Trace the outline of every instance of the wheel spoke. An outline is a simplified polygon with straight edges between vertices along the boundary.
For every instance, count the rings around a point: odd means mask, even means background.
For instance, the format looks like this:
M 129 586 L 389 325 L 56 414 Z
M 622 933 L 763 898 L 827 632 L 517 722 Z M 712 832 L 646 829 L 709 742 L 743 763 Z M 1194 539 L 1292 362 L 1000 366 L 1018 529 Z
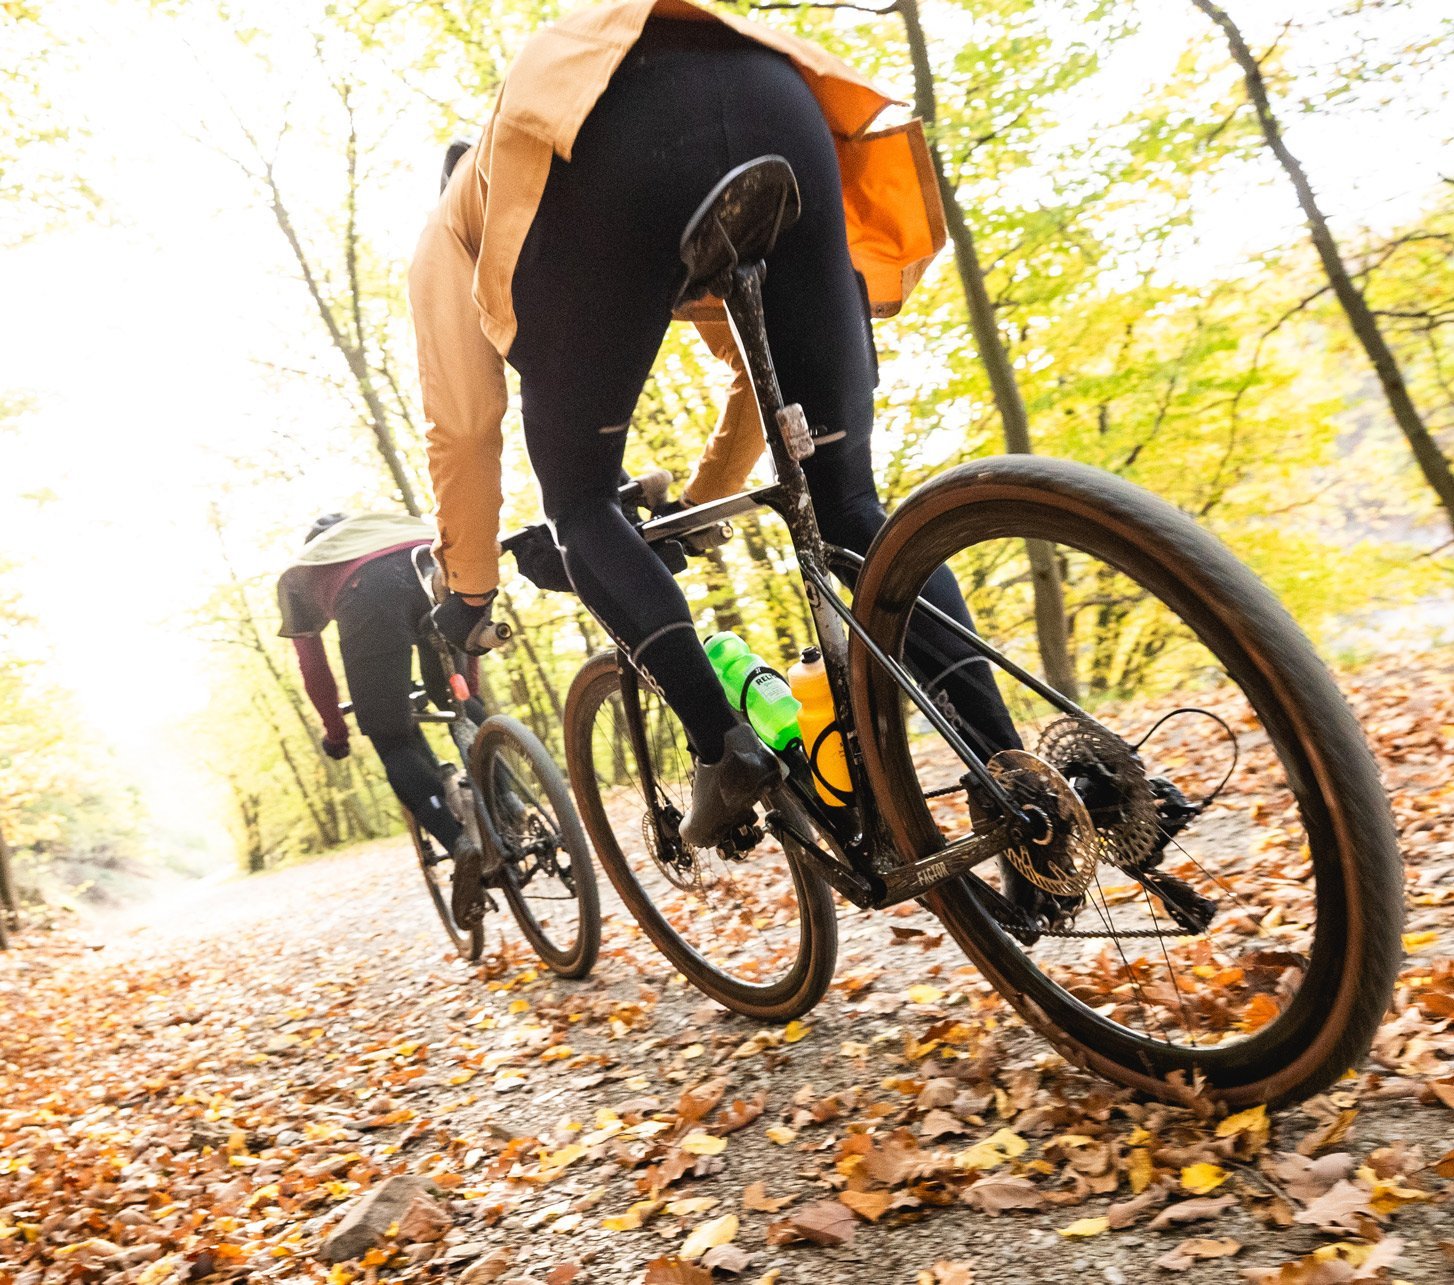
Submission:
M 802 884 L 780 842 L 764 828 L 735 840 L 730 849 L 693 850 L 683 845 L 677 828 L 689 805 L 694 768 L 683 729 L 660 695 L 642 685 L 625 698 L 615 698 L 616 674 L 604 675 L 592 706 L 593 729 L 572 729 L 573 743 L 590 746 L 591 770 L 582 776 L 595 786 L 595 798 L 582 805 L 601 859 L 609 865 L 630 910 L 681 972 L 717 999 L 744 1012 L 785 1011 L 789 1017 L 815 1001 L 828 977 L 824 969 L 811 976 L 804 972 L 817 932 L 803 910 L 804 886 L 811 887 L 817 921 L 831 921 L 831 902 L 824 888 Z M 638 701 L 640 741 L 629 732 L 624 700 Z M 649 758 L 643 765 L 634 758 L 639 743 Z M 643 779 L 649 774 L 655 788 L 647 789 Z
M 1254 1038 L 1292 1006 L 1301 980 L 1274 951 L 1249 952 L 1247 940 L 1285 945 L 1288 959 L 1307 958 L 1315 941 L 1317 902 L 1307 851 L 1311 840 L 1277 743 L 1240 681 L 1191 625 L 1120 564 L 1068 542 L 1055 542 L 1083 714 L 1079 721 L 1001 671 L 998 682 L 1026 750 L 1060 768 L 1082 800 L 1099 840 L 1092 878 L 1079 898 L 1064 839 L 1019 847 L 1018 875 L 1040 899 L 1042 917 L 1034 934 L 1002 917 L 1004 949 L 1021 957 L 1014 973 L 1085 1015 L 1078 1019 L 1195 1059 Z M 967 544 L 944 562 L 962 587 L 981 635 L 1031 674 L 1038 668 L 1038 616 L 1022 540 L 997 531 L 992 538 Z M 924 719 L 897 698 L 915 791 L 946 843 L 968 832 L 959 762 Z M 1027 756 L 1014 798 L 1023 812 L 1055 814 L 1056 792 Z M 967 722 L 976 713 L 966 687 L 936 690 Z M 913 598 L 897 584 L 875 590 L 894 602 Z M 1156 943 L 1142 954 L 1129 949 L 1137 939 Z M 1134 741 L 1120 728 L 1150 728 Z M 1108 880 L 1101 866 L 1118 870 L 1120 878 Z

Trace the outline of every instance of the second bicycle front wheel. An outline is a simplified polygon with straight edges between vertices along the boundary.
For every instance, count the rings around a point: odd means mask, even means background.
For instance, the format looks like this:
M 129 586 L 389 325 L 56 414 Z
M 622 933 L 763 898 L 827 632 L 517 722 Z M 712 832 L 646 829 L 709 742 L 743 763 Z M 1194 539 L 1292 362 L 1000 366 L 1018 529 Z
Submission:
M 792 839 L 778 839 L 761 826 L 755 841 L 746 840 L 733 850 L 693 850 L 682 844 L 676 828 L 690 801 L 693 763 L 682 727 L 667 703 L 628 674 L 624 683 L 614 652 L 591 659 L 576 677 L 567 700 L 565 723 L 569 774 L 598 855 L 626 907 L 660 952 L 697 988 L 732 1011 L 762 1020 L 785 1021 L 806 1012 L 821 998 L 831 980 L 836 960 L 836 921 L 830 890 L 797 859 Z M 802 833 L 810 833 L 811 824 L 784 789 L 773 801 Z
M 460 955 L 469 962 L 477 962 L 483 953 L 484 933 L 482 923 L 467 929 L 459 926 L 455 921 L 451 907 L 453 862 L 449 854 L 437 852 L 431 840 L 408 809 L 403 808 L 404 817 L 429 894 L 431 902 L 451 942 Z
M 959 467 L 920 489 L 897 510 L 872 547 L 856 588 L 855 611 L 879 646 L 902 656 L 918 594 L 940 567 L 953 573 L 985 636 L 1029 673 L 1040 669 L 1031 549 L 1048 552 L 1061 569 L 1071 666 L 1079 674 L 1081 715 L 1070 715 L 1025 684 L 997 675 L 1026 752 L 1000 756 L 1001 784 L 1062 831 L 1005 853 L 1036 907 L 1034 922 L 1024 912 L 1026 890 L 995 871 L 937 889 L 930 903 L 986 978 L 1070 1059 L 1144 1092 L 1175 1099 L 1200 1089 L 1232 1106 L 1301 1099 L 1326 1087 L 1365 1055 L 1392 993 L 1401 955 L 1402 872 L 1388 803 L 1361 730 L 1305 637 L 1265 587 L 1218 542 L 1175 508 L 1119 478 L 1069 462 L 1012 456 Z M 852 649 L 853 705 L 873 792 L 904 860 L 925 856 L 964 829 L 965 807 L 946 806 L 964 769 L 861 646 Z M 972 724 L 973 702 L 949 680 L 963 659 L 943 669 L 934 697 Z M 994 881 L 1017 905 L 994 896 Z
M 584 978 L 594 966 L 600 946 L 600 913 L 594 869 L 586 837 L 560 769 L 536 736 L 517 720 L 499 714 L 483 723 L 469 751 L 470 772 L 484 805 L 487 844 L 493 841 L 502 856 L 501 885 L 518 925 L 542 960 L 558 975 L 569 978 Z

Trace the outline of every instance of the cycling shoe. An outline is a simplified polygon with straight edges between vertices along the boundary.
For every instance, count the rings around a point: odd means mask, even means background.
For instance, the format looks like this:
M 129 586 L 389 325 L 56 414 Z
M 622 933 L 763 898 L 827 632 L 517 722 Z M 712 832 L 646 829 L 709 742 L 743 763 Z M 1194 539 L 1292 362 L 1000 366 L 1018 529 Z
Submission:
M 750 726 L 744 723 L 730 728 L 724 739 L 724 753 L 716 763 L 697 765 L 690 807 L 679 826 L 682 842 L 693 848 L 711 848 L 721 844 L 734 827 L 748 814 L 765 789 L 785 777 L 786 769 Z
M 456 841 L 452 851 L 453 865 L 451 897 L 451 911 L 456 925 L 462 929 L 472 929 L 483 920 L 485 896 L 483 876 L 483 855 L 479 846 L 472 841 L 468 833 L 463 833 Z

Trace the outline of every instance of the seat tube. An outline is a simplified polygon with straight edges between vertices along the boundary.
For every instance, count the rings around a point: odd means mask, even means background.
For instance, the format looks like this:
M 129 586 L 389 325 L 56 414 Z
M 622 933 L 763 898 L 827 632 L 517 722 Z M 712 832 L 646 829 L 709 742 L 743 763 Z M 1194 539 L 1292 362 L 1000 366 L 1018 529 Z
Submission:
M 847 680 L 847 633 L 841 620 L 823 600 L 817 583 L 830 583 L 826 556 L 802 465 L 790 453 L 778 427 L 778 413 L 784 405 L 767 337 L 761 287 L 766 265 L 759 262 L 732 270 L 732 286 L 724 300 L 734 336 L 751 377 L 778 484 L 778 494 L 771 504 L 787 525 L 803 575 L 803 587 L 808 600 L 830 684 L 838 725 L 850 732 L 851 760 L 857 758 Z

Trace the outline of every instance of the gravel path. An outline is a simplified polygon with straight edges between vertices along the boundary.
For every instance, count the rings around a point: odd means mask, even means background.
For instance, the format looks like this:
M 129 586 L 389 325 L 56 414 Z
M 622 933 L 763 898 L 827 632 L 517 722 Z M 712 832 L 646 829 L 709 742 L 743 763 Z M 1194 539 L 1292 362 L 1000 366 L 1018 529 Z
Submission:
M 1008 1014 L 922 910 L 870 916 L 840 906 L 841 956 L 830 995 L 800 1026 L 763 1028 L 717 1010 L 663 965 L 601 879 L 606 918 L 602 958 L 592 979 L 568 984 L 536 970 L 515 925 L 496 915 L 482 968 L 452 958 L 400 838 L 255 878 L 190 888 L 96 926 L 97 942 L 31 933 L 0 964 L 0 995 L 12 1019 L 0 1065 L 0 1285 L 79 1280 L 167 1285 L 190 1280 L 452 1280 L 523 1279 L 542 1282 L 704 1281 L 690 1269 L 648 1264 L 677 1253 L 694 1230 L 733 1214 L 739 1224 L 714 1278 L 790 1282 L 1016 1282 L 1048 1280 L 1225 1282 L 1323 1250 L 1293 1281 L 1356 1280 L 1371 1243 L 1399 1259 L 1384 1279 L 1454 1280 L 1454 1050 L 1447 904 L 1454 845 L 1420 781 L 1439 764 L 1407 744 L 1388 760 L 1405 833 L 1414 837 L 1410 965 L 1369 1069 L 1328 1095 L 1218 1139 L 1215 1122 L 1140 1103 L 1070 1068 Z M 443 1222 L 332 1271 L 316 1257 L 321 1243 L 359 1195 L 393 1172 L 431 1176 Z M 1109 1230 L 1099 1223 L 1151 1176 L 1163 1202 L 1186 1200 L 1201 1163 L 1215 1166 L 1222 1208 L 1206 1221 L 1154 1231 L 1154 1206 Z M 836 1198 L 905 1155 L 924 1157 L 960 1155 L 958 1171 L 925 1163 L 875 1183 L 857 1217 Z M 844 1216 L 813 1243 L 792 1227 L 822 1201 Z M 1352 1191 L 1292 1176 L 1299 1147 Z M 978 1198 L 965 1199 L 964 1163 L 986 1173 Z M 1156 1264 L 1190 1237 L 1182 1264 Z M 1003 1196 L 1033 1207 L 989 1213 Z

